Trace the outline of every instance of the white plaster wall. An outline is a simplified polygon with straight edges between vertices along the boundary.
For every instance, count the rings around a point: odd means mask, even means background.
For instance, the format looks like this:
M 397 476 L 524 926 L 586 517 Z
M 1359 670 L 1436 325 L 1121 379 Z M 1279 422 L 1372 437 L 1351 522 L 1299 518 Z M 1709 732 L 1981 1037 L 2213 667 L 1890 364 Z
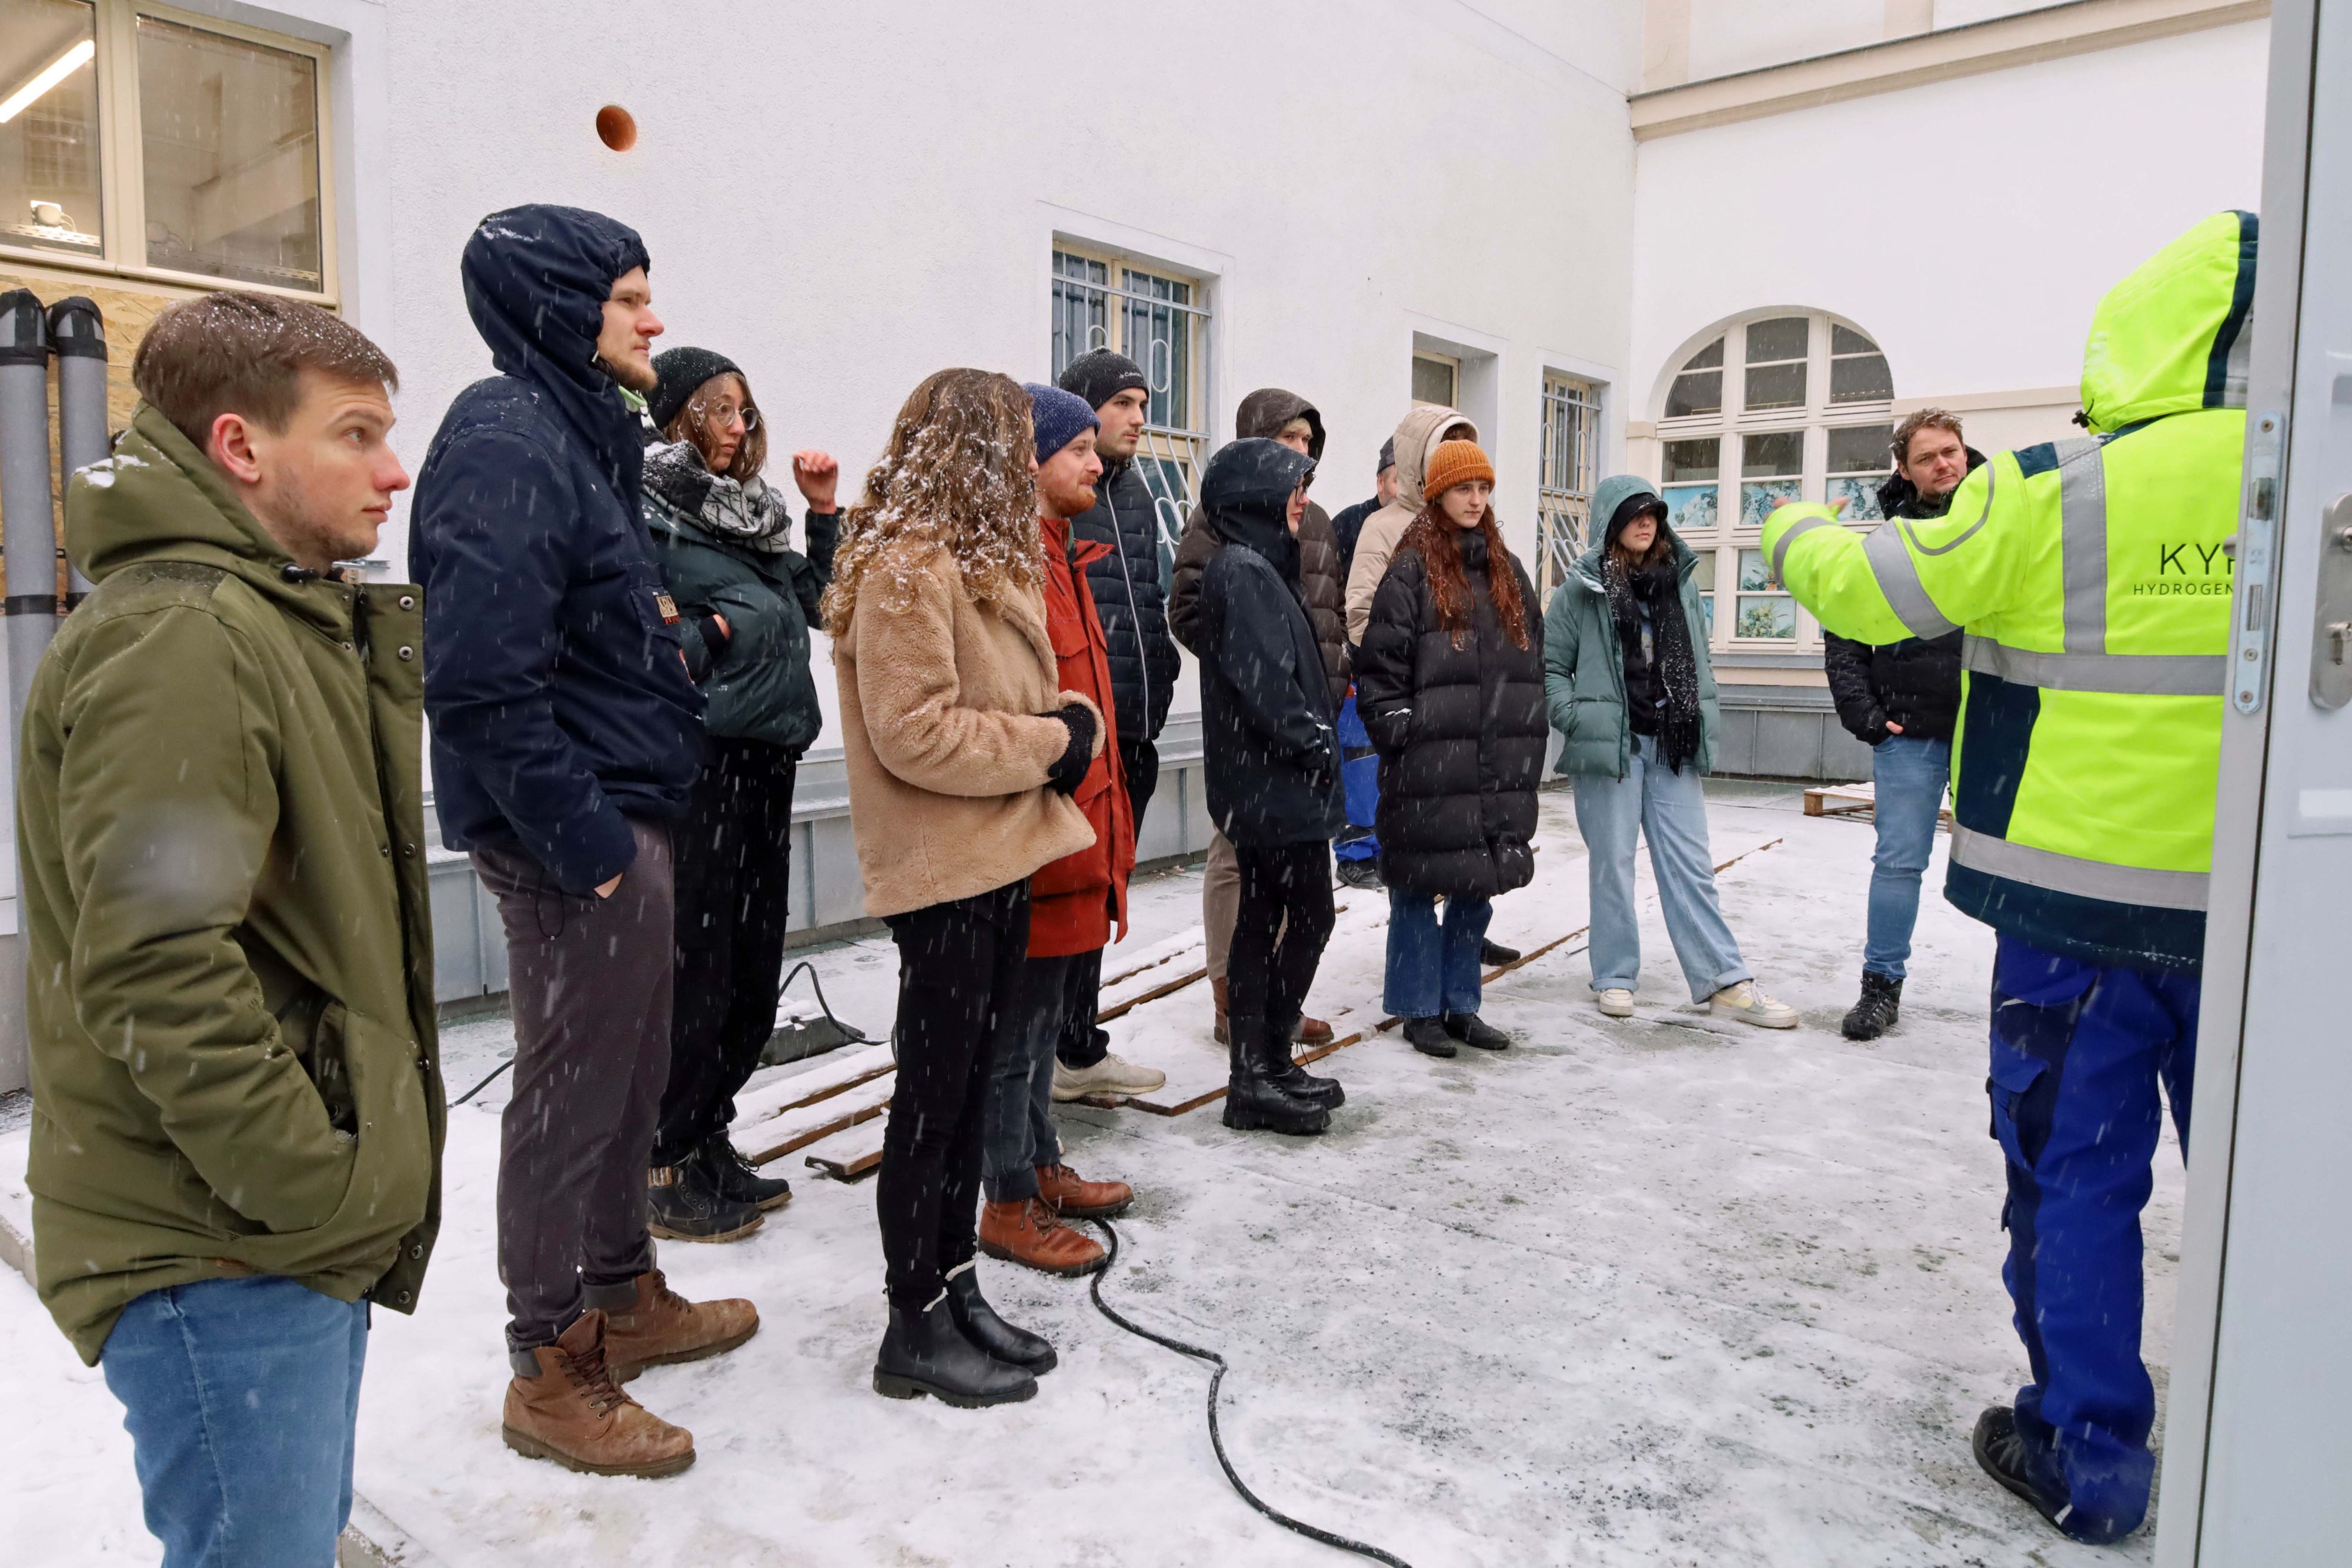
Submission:
M 1885 0 L 1800 0 L 1793 4 L 1759 4 L 1758 0 L 1689 0 L 1689 79 L 1702 80 L 1875 43 L 1885 38 Z
M 1941 29 L 2047 8 L 2064 0 L 1934 0 L 1933 12 L 1935 28 Z
M 1651 418 L 1668 361 L 1709 324 L 1756 307 L 1822 308 L 1862 324 L 1886 350 L 1898 398 L 1945 397 L 2074 383 L 2092 309 L 2107 287 L 2199 217 L 2219 209 L 2258 205 L 2268 25 L 2258 21 L 1647 141 L 1638 152 L 1633 359 L 1636 419 Z M 1948 182 L 1948 204 L 1933 192 L 1939 175 Z

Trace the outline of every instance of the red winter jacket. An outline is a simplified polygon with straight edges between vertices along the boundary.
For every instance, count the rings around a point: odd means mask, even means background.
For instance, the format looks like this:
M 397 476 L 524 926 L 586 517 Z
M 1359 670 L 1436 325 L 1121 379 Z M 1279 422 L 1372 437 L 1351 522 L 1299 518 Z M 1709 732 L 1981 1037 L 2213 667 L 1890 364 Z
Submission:
M 1114 917 L 1121 938 L 1127 934 L 1127 885 L 1135 862 L 1135 829 L 1127 786 L 1120 768 L 1108 644 L 1087 579 L 1087 567 L 1113 548 L 1100 541 L 1081 542 L 1071 551 L 1067 521 L 1049 516 L 1039 518 L 1046 567 L 1045 591 L 1049 636 L 1056 656 L 1060 686 L 1094 699 L 1110 733 L 1074 796 L 1096 832 L 1093 845 L 1042 867 L 1032 876 L 1029 955 L 1043 957 L 1094 952 L 1111 942 Z

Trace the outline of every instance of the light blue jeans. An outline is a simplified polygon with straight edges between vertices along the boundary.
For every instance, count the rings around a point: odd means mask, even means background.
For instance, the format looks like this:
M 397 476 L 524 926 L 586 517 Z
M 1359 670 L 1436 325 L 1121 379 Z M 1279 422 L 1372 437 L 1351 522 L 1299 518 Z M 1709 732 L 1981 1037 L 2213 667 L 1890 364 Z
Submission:
M 341 1302 L 283 1277 L 215 1279 L 152 1291 L 135 1298 L 119 1317 L 100 1354 L 104 1380 L 123 1406 L 148 1528 L 164 1544 L 164 1568 L 330 1568 L 352 1507 L 353 1437 L 368 1333 L 367 1302 Z
M 1441 925 L 1433 895 L 1411 894 L 1392 887 L 1389 889 L 1391 910 L 1387 939 L 1383 1006 L 1389 1013 L 1407 1019 L 1476 1013 L 1482 1003 L 1481 947 L 1492 914 L 1491 901 L 1481 898 L 1447 898 Z
M 1640 967 L 1640 943 L 1635 898 L 1636 832 L 1646 836 L 1667 930 L 1695 1002 L 1703 1000 L 1727 986 L 1753 977 L 1721 914 L 1715 888 L 1703 784 L 1696 762 L 1686 763 L 1679 773 L 1669 770 L 1659 758 L 1655 737 L 1636 736 L 1624 779 L 1578 775 L 1573 782 L 1578 822 L 1588 852 L 1592 989 L 1637 988 Z
M 1864 970 L 1895 979 L 1904 978 L 1920 898 L 1922 877 L 1932 855 L 1936 829 L 1950 772 L 1950 742 L 1890 735 L 1874 747 L 1876 844 L 1868 904 Z

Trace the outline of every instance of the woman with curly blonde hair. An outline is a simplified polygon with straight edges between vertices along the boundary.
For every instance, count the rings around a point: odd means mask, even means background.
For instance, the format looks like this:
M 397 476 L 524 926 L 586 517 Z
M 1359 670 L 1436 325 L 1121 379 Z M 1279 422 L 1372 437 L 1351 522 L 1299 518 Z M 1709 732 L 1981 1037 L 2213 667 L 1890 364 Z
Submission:
M 877 1393 L 975 1406 L 1028 1398 L 1055 1356 L 1046 1341 L 1003 1323 L 980 1294 L 974 1264 L 990 1021 L 1008 997 L 1027 947 L 1029 874 L 1092 843 L 1093 831 L 1072 796 L 1105 740 L 1101 714 L 1080 695 L 1059 690 L 1043 594 L 1029 394 L 994 372 L 953 368 L 926 379 L 899 410 L 886 452 L 845 519 L 824 608 L 834 647 L 852 814 L 868 914 L 885 920 L 901 951 L 901 987 L 895 1036 L 898 1070 L 877 1192 L 890 1321 L 872 1376 Z

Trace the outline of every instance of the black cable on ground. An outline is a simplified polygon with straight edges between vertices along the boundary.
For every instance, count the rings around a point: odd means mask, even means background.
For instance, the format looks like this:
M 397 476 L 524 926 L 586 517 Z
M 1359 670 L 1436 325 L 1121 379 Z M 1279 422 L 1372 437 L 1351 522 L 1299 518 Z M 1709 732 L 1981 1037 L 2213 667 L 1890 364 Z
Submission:
M 826 1020 L 842 1032 L 845 1043 L 877 1043 L 863 1032 L 839 1019 L 831 1009 L 823 990 L 821 979 L 811 960 L 803 960 L 785 976 L 776 994 L 779 1005 L 793 980 L 804 971 L 808 973 L 821 1009 Z M 511 1067 L 514 1058 L 509 1057 L 473 1087 L 450 1103 L 453 1107 L 465 1104 Z
M 1221 1383 L 1229 1368 L 1223 1358 L 1214 1352 L 1189 1344 L 1141 1327 L 1107 1305 L 1100 1288 L 1119 1252 L 1119 1237 L 1108 1221 L 1098 1218 L 1088 1221 L 1100 1228 L 1109 1243 L 1105 1263 L 1094 1275 L 1090 1291 L 1094 1303 L 1106 1318 L 1126 1332 L 1191 1358 L 1209 1364 L 1215 1369 L 1209 1386 L 1207 1399 L 1208 1427 L 1216 1456 L 1229 1483 L 1255 1511 L 1284 1528 L 1321 1543 L 1396 1568 L 1411 1568 L 1403 1560 L 1377 1547 L 1318 1528 L 1279 1512 L 1259 1499 L 1239 1477 L 1223 1444 L 1218 1414 Z

